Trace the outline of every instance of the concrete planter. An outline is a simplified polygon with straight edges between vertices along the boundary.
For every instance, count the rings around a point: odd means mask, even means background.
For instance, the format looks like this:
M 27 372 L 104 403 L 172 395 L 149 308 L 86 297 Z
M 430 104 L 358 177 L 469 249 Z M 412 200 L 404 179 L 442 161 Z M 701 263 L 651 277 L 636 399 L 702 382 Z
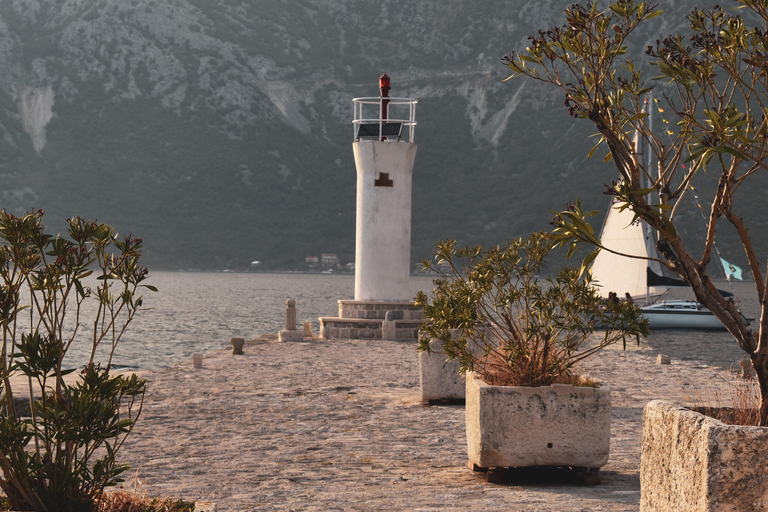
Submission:
M 442 342 L 438 339 L 432 339 L 430 345 L 431 353 L 421 352 L 419 356 L 420 386 L 421 399 L 423 403 L 447 401 L 463 401 L 465 397 L 465 384 L 464 377 L 459 374 L 460 363 L 456 360 L 446 361 L 446 357 L 442 350 Z
M 608 462 L 610 444 L 610 418 L 611 406 L 609 389 L 558 385 L 537 387 L 489 386 L 473 375 L 468 375 L 466 381 L 466 420 L 469 464 L 473 469 L 542 466 L 598 469 Z
M 683 510 L 694 512 L 747 512 L 768 511 L 768 428 L 729 425 L 689 409 L 659 400 L 648 403 L 644 411 L 641 468 L 641 512 L 658 512 Z

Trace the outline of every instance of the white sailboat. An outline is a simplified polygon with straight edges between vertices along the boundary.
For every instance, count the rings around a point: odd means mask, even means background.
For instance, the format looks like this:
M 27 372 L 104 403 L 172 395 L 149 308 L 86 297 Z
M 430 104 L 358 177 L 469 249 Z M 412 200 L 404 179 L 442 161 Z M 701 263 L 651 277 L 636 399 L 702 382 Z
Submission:
M 650 227 L 641 221 L 633 222 L 634 214 L 629 208 L 621 211 L 619 205 L 612 201 L 601 231 L 600 240 L 604 247 L 594 260 L 591 270 L 599 294 L 607 299 L 612 291 L 622 298 L 628 293 L 634 300 L 644 300 L 646 305 L 642 306 L 643 316 L 649 320 L 649 328 L 654 329 L 726 329 L 723 325 L 705 306 L 694 300 L 670 300 L 650 304 L 651 298 L 660 296 L 666 292 L 669 286 L 687 286 L 682 280 L 663 277 L 661 263 L 648 258 L 658 258 Z M 636 148 L 640 146 L 639 138 L 636 134 L 635 141 Z M 637 157 L 642 161 L 642 151 Z
M 619 211 L 618 205 L 613 204 L 606 218 L 600 237 L 601 242 L 605 247 L 622 254 L 615 254 L 605 249 L 600 252 L 593 263 L 592 272 L 599 294 L 606 299 L 612 291 L 622 298 L 627 292 L 635 300 L 645 298 L 646 305 L 642 306 L 643 316 L 649 320 L 649 328 L 654 329 L 725 329 L 723 325 L 704 305 L 692 300 L 668 300 L 649 304 L 651 298 L 661 296 L 668 290 L 667 286 L 654 285 L 654 282 L 666 282 L 674 286 L 688 286 L 682 281 L 662 277 L 661 266 L 658 262 L 640 258 L 656 257 L 656 251 L 652 244 L 652 236 L 644 228 L 644 222 L 631 223 L 633 215 L 629 210 Z

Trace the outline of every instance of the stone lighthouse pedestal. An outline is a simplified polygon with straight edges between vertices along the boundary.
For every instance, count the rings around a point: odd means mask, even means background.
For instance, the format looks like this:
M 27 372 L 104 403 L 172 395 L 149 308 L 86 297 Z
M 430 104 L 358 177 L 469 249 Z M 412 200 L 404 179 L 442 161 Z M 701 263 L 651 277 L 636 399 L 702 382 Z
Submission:
M 356 339 L 380 339 L 385 335 L 400 340 L 418 340 L 418 328 L 422 321 L 422 311 L 413 304 L 410 286 L 411 199 L 413 168 L 417 147 L 414 141 L 416 99 L 389 98 L 389 79 L 385 74 L 380 79 L 381 96 L 377 98 L 357 98 L 353 100 L 355 113 L 353 122 L 355 129 L 353 147 L 357 172 L 355 300 L 339 300 L 339 317 L 320 317 L 320 336 L 327 339 L 351 338 Z M 365 108 L 379 111 L 365 117 Z M 392 312 L 388 320 L 387 312 Z
M 416 307 L 411 301 L 373 301 L 339 300 L 339 317 L 320 317 L 320 337 L 327 339 L 388 339 L 383 335 L 387 330 L 385 326 L 387 313 L 391 312 L 395 335 L 393 340 L 418 340 L 418 329 L 423 320 L 421 309 Z

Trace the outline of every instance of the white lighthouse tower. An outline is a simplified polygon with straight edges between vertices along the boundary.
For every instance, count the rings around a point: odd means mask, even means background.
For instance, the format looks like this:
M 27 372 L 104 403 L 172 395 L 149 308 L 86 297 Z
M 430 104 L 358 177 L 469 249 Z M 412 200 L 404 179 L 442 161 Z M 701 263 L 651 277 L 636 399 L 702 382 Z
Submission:
M 357 174 L 355 285 L 354 300 L 339 300 L 339 318 L 321 318 L 321 335 L 326 338 L 377 338 L 416 339 L 418 326 L 422 320 L 421 311 L 413 305 L 410 284 L 411 208 L 412 176 L 417 147 L 414 141 L 416 123 L 415 116 L 416 99 L 389 97 L 390 79 L 385 73 L 379 79 L 380 97 L 354 98 L 354 134 L 353 149 Z M 387 322 L 387 312 L 392 314 Z

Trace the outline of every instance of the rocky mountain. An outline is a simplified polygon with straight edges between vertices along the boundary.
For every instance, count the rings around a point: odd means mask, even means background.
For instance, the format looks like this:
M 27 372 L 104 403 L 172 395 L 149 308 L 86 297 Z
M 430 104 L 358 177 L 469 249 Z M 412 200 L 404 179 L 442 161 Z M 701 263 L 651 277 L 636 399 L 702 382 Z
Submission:
M 418 0 L 257 0 L 8 0 L 0 5 L 0 207 L 16 212 L 43 207 L 52 230 L 61 229 L 63 219 L 77 214 L 112 224 L 145 240 L 147 263 L 157 268 L 247 268 L 252 260 L 261 260 L 265 268 L 302 268 L 304 256 L 336 252 L 343 262 L 354 260 L 355 171 L 352 155 L 352 97 L 378 95 L 377 78 L 385 71 L 392 79 L 392 96 L 417 98 L 418 143 L 413 196 L 413 260 L 429 256 L 439 238 L 452 237 L 468 243 L 497 243 L 547 226 L 551 211 L 578 197 L 590 207 L 605 209 L 606 199 L 596 191 L 616 175 L 609 164 L 587 159 L 593 128 L 568 116 L 559 93 L 527 81 L 501 81 L 508 75 L 499 59 L 511 50 L 524 48 L 527 36 L 540 28 L 561 23 L 563 10 L 572 0 Z M 682 13 L 699 2 L 677 2 L 638 35 L 633 47 L 642 65 L 644 45 L 683 27 Z

